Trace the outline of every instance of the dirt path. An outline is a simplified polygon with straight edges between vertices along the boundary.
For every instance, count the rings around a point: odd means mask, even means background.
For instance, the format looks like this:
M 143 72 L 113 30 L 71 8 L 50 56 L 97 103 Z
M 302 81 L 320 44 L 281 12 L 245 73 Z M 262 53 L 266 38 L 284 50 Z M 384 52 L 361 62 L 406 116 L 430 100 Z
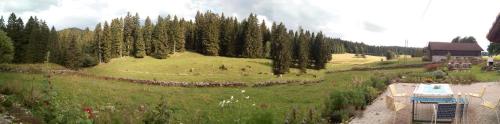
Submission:
M 355 124 L 384 124 L 391 123 L 395 113 L 386 108 L 384 98 L 388 92 L 387 90 L 382 94 L 370 105 L 363 112 L 362 116 L 359 116 L 353 119 L 350 123 Z M 479 92 L 482 87 L 486 87 L 485 97 L 484 95 L 485 100 L 492 102 L 497 102 L 500 98 L 500 82 L 486 82 L 484 83 L 475 83 L 468 85 L 452 85 L 451 87 L 454 93 L 472 93 Z M 497 122 L 495 113 L 492 109 L 487 109 L 481 106 L 481 100 L 478 98 L 471 98 L 469 108 L 468 123 L 473 124 L 496 124 Z M 409 97 L 400 97 L 395 100 L 402 103 L 408 105 L 402 110 L 397 113 L 396 124 L 405 124 L 410 123 L 411 119 L 411 103 Z M 413 91 L 418 84 L 408 83 L 397 83 L 396 86 L 398 92 L 402 92 L 411 95 Z

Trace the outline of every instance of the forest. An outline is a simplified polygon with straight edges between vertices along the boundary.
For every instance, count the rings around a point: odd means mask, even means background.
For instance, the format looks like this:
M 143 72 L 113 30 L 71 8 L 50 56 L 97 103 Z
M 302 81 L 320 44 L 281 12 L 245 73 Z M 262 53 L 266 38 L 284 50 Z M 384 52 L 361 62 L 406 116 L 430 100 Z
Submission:
M 283 74 L 288 72 L 290 68 L 298 68 L 304 72 L 308 69 L 324 69 L 327 62 L 331 60 L 331 53 L 356 53 L 356 55 L 383 55 L 390 52 L 415 56 L 422 56 L 422 49 L 393 46 L 373 46 L 326 36 L 321 32 L 314 32 L 300 28 L 296 30 L 289 29 L 282 23 L 273 22 L 270 27 L 263 21 L 258 20 L 256 14 L 250 14 L 247 18 L 240 21 L 235 17 L 226 17 L 223 13 L 219 14 L 208 11 L 203 13 L 198 11 L 194 20 L 187 20 L 175 16 L 167 15 L 166 17 L 158 16 L 155 24 L 149 16 L 142 22 L 137 12 L 134 16 L 130 12 L 124 17 L 120 17 L 97 24 L 93 30 L 88 29 L 71 28 L 60 30 L 56 30 L 53 25 L 50 29 L 45 21 L 36 17 L 30 17 L 26 23 L 13 12 L 6 21 L 1 16 L 0 23 L 0 29 L 4 32 L 2 37 L 3 41 L 11 41 L 12 46 L 5 42 L 5 52 L 2 52 L 2 62 L 23 63 L 40 63 L 47 62 L 56 63 L 72 69 L 76 69 L 93 66 L 111 61 L 111 59 L 126 56 L 132 56 L 138 58 L 149 56 L 159 59 L 168 59 L 170 55 L 188 50 L 200 53 L 209 56 L 221 56 L 247 58 L 265 58 L 272 59 L 272 70 L 274 74 Z

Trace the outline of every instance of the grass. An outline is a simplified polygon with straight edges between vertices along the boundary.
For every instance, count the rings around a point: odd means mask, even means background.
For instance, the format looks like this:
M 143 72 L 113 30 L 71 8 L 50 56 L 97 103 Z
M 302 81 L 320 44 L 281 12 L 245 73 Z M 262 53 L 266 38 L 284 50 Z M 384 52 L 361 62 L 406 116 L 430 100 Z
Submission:
M 174 115 L 176 119 L 183 123 L 197 123 L 201 117 L 207 116 L 209 123 L 226 123 L 238 118 L 234 113 L 226 112 L 218 104 L 221 100 L 228 99 L 232 96 L 242 100 L 242 96 L 250 96 L 249 100 L 244 102 L 250 103 L 245 106 L 237 107 L 237 112 L 246 113 L 252 113 L 258 109 L 266 109 L 272 112 L 275 118 L 275 122 L 283 123 L 285 116 L 292 108 L 296 108 L 304 113 L 309 109 L 315 109 L 318 115 L 323 107 L 324 100 L 333 88 L 349 87 L 353 75 L 358 75 L 360 78 L 367 79 L 372 72 L 348 72 L 338 73 L 325 77 L 327 80 L 319 84 L 303 85 L 295 84 L 275 86 L 259 88 L 193 88 L 171 87 L 162 87 L 136 84 L 124 82 L 100 80 L 89 78 L 65 75 L 54 76 L 53 81 L 55 88 L 59 95 L 57 97 L 82 108 L 88 106 L 95 108 L 111 104 L 120 110 L 132 111 L 142 105 L 150 107 L 159 102 L 161 97 L 167 98 L 168 102 L 172 107 L 177 109 Z M 42 75 L 38 74 L 6 73 L 0 73 L 0 85 L 5 85 L 8 83 L 20 83 L 25 87 L 33 86 L 38 87 L 37 83 L 43 80 Z M 414 69 L 399 69 L 386 72 L 395 73 L 406 71 L 411 71 Z M 241 90 L 247 91 L 242 95 Z M 256 106 L 249 106 L 255 102 Z M 131 120 L 137 122 L 141 120 Z
M 174 111 L 173 118 L 175 123 L 236 123 L 240 120 L 244 122 L 260 111 L 269 111 L 275 123 L 284 123 L 286 116 L 294 108 L 298 110 L 299 116 L 305 116 L 309 108 L 315 111 L 314 116 L 318 117 L 325 107 L 324 104 L 330 93 L 335 90 L 353 88 L 353 79 L 360 81 L 367 80 L 377 72 L 388 74 L 403 74 L 415 72 L 424 72 L 423 68 L 406 68 L 402 69 L 379 70 L 373 71 L 349 71 L 324 74 L 320 71 L 307 70 L 313 74 L 322 75 L 325 80 L 321 83 L 304 85 L 298 84 L 290 84 L 256 88 L 252 87 L 230 88 L 218 87 L 206 88 L 165 87 L 137 84 L 117 81 L 103 80 L 93 78 L 68 75 L 57 75 L 52 78 L 58 101 L 75 106 L 77 110 L 85 107 L 98 108 L 111 105 L 119 111 L 113 114 L 120 116 L 116 120 L 133 123 L 140 123 L 144 113 L 137 110 L 143 106 L 150 108 L 161 102 L 161 98 L 165 98 L 169 105 Z M 202 56 L 198 54 L 186 52 L 164 60 L 159 60 L 151 58 L 137 59 L 127 57 L 116 59 L 109 63 L 86 69 L 81 71 L 99 75 L 118 76 L 149 79 L 153 78 L 164 80 L 175 79 L 185 81 L 202 81 L 206 79 L 228 81 L 252 81 L 276 79 L 273 75 L 258 74 L 258 72 L 270 72 L 269 60 L 263 59 L 250 59 L 219 57 Z M 401 59 L 392 61 L 388 63 L 380 62 L 380 57 L 370 56 L 366 58 L 354 58 L 348 54 L 334 55 L 334 59 L 328 66 L 328 70 L 345 67 L 345 69 L 353 65 L 366 66 L 380 66 L 401 64 Z M 8 73 L 0 71 L 0 87 L 14 83 L 26 89 L 33 87 L 37 89 L 41 88 L 40 82 L 45 79 L 42 74 Z M 478 79 L 482 81 L 497 80 L 500 76 L 495 72 L 484 73 L 479 71 L 479 67 L 474 67 L 470 73 L 477 75 Z M 219 106 L 220 102 L 231 98 L 233 96 L 241 102 L 224 107 Z M 285 75 L 283 79 L 307 79 L 311 77 L 296 76 L 292 73 Z M 218 69 L 223 62 L 228 68 L 227 72 Z M 418 63 L 419 58 L 413 58 L 406 61 L 410 63 Z M 460 75 L 468 72 L 453 72 L 449 75 Z M 187 70 L 195 68 L 194 73 L 201 73 L 197 76 Z M 247 64 L 252 67 L 243 72 L 240 68 L 247 68 Z M 188 75 L 177 77 L 178 73 L 185 73 Z M 251 73 L 250 76 L 242 76 L 241 73 Z M 351 64 L 347 61 L 337 59 L 351 59 Z M 214 77 L 203 77 L 209 74 Z M 244 99 L 247 95 L 250 99 Z M 240 92 L 245 89 L 245 93 Z
M 173 81 L 196 82 L 202 82 L 206 81 L 213 82 L 243 82 L 254 83 L 259 81 L 278 80 L 318 80 L 314 77 L 322 77 L 323 75 L 322 71 L 312 70 L 307 70 L 308 74 L 299 76 L 299 69 L 291 69 L 290 73 L 278 78 L 271 73 L 271 61 L 268 59 L 259 59 L 237 58 L 224 57 L 206 56 L 197 53 L 189 52 L 185 52 L 183 53 L 178 53 L 166 59 L 158 59 L 147 57 L 139 59 L 130 57 L 125 57 L 114 59 L 109 63 L 101 64 L 95 67 L 84 69 L 81 71 L 88 73 L 116 77 L 126 77 L 136 79 L 154 80 Z M 220 69 L 223 65 L 226 69 Z

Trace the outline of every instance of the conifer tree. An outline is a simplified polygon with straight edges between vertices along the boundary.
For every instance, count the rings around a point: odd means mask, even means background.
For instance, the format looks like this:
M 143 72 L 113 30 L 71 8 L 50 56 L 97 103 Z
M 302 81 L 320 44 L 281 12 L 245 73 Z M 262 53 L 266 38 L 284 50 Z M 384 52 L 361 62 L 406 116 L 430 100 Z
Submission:
M 243 57 L 254 58 L 262 57 L 263 53 L 262 55 L 263 40 L 262 33 L 259 27 L 258 22 L 256 15 L 252 14 L 250 14 L 250 15 L 247 19 L 247 23 L 245 23 L 246 25 L 244 29 L 244 34 L 242 54 Z
M 308 65 L 309 61 L 309 43 L 307 42 L 308 40 L 302 28 L 300 28 L 299 31 L 298 42 L 299 46 L 297 50 L 298 52 L 298 66 L 301 71 L 301 72 L 306 73 L 307 69 L 306 69 Z
M 58 40 L 58 35 L 56 30 L 54 26 L 53 25 L 50 31 L 49 38 L 49 55 L 49 62 L 56 63 L 60 63 L 61 57 L 62 56 L 61 52 L 61 48 L 60 44 Z
M 121 57 L 122 55 L 122 51 L 123 45 L 122 47 L 123 41 L 123 28 L 121 23 L 119 19 L 117 18 L 115 19 L 113 19 L 111 23 L 111 40 L 112 44 L 111 55 L 112 58 Z
M 0 63 L 9 63 L 13 60 L 14 54 L 14 48 L 13 44 L 11 40 L 4 31 L 0 30 Z
M 105 21 L 103 30 L 102 35 L 102 41 L 100 45 L 101 45 L 101 49 L 102 57 L 103 62 L 108 63 L 111 59 L 111 42 L 112 42 L 111 35 L 111 31 L 110 26 L 109 26 L 107 21 Z
M 103 57 L 101 45 L 103 41 L 103 35 L 102 30 L 101 23 L 99 23 L 95 26 L 94 33 L 94 41 L 92 47 L 93 45 L 93 55 L 97 57 L 99 63 L 103 62 Z
M 158 16 L 158 20 L 156 25 L 154 28 L 152 36 L 152 53 L 153 57 L 161 59 L 168 57 L 168 51 L 166 47 L 168 38 L 167 35 L 165 28 L 166 29 L 162 16 Z
M 139 21 L 139 16 L 137 12 L 136 14 L 133 18 L 133 25 L 134 23 L 133 30 L 133 37 L 134 41 L 133 48 L 133 55 L 137 58 L 143 58 L 145 55 L 145 47 L 141 30 L 140 22 Z
M 151 55 L 152 51 L 152 39 L 153 25 L 149 16 L 147 16 L 145 22 L 144 26 L 142 32 L 143 30 L 143 37 L 145 45 L 145 49 L 146 55 Z
M 134 26 L 135 26 L 134 22 L 134 18 L 129 11 L 124 19 L 123 38 L 124 38 L 123 43 L 122 53 L 125 55 L 133 55 L 132 53 L 133 48 L 134 36 L 133 38 Z
M 0 30 L 5 32 L 6 30 L 5 20 L 4 20 L 3 16 L 0 16 Z
M 78 46 L 79 38 L 77 35 L 73 35 L 71 36 L 71 40 L 69 44 L 69 45 L 66 50 L 64 59 L 64 65 L 69 68 L 72 69 L 78 69 L 80 66 L 80 60 L 79 60 L 81 56 L 81 52 L 79 47 Z M 107 25 L 107 23 L 105 23 L 105 28 Z
M 290 38 L 287 33 L 285 26 L 281 23 L 275 28 L 277 29 L 273 29 L 272 36 L 272 47 L 271 51 L 272 55 L 271 55 L 273 62 L 272 70 L 275 75 L 279 75 L 287 73 L 291 64 L 291 49 L 290 51 L 291 45 Z

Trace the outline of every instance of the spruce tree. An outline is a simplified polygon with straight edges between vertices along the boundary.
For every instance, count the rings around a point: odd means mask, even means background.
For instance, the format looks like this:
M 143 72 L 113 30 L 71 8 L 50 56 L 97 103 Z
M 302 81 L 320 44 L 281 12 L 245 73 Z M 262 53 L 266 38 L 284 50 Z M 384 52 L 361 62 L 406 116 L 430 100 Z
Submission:
M 143 37 L 145 45 L 145 49 L 146 55 L 150 55 L 151 57 L 152 51 L 152 39 L 153 25 L 149 16 L 147 16 L 145 22 L 144 26 L 142 32 L 143 30 Z
M 217 56 L 219 52 L 219 27 L 219 23 L 217 15 L 209 11 L 201 18 L 203 18 L 198 24 L 197 22 L 197 27 L 199 31 L 199 43 L 201 40 L 201 53 L 212 56 Z
M 330 53 L 324 38 L 322 32 L 319 32 L 315 38 L 314 43 L 314 52 L 312 53 L 314 57 L 315 62 L 314 64 L 315 69 L 324 69 L 326 66 L 326 64 L 330 58 L 328 58 Z
M 135 23 L 134 25 L 134 18 L 129 11 L 124 19 L 123 38 L 124 38 L 123 43 L 124 41 L 122 50 L 123 55 L 132 55 L 133 45 L 134 39 L 133 35 Z
M 256 15 L 252 14 L 250 14 L 250 15 L 247 19 L 246 25 L 244 29 L 244 42 L 242 51 L 242 55 L 243 57 L 254 58 L 262 57 L 263 53 L 262 51 L 263 43 L 262 33 L 259 27 L 258 22 Z
M 71 40 L 69 44 L 69 48 L 68 46 L 65 53 L 65 57 L 64 65 L 69 68 L 72 69 L 77 69 L 79 68 L 81 64 L 80 63 L 81 52 L 79 46 L 78 48 L 79 37 L 76 35 L 72 35 L 71 38 Z M 105 23 L 105 28 L 107 25 L 107 23 Z
M 143 58 L 145 55 L 145 47 L 142 34 L 139 18 L 139 16 L 136 12 L 136 14 L 133 19 L 134 19 L 133 24 L 134 22 L 133 37 L 134 37 L 133 52 L 134 53 L 133 55 L 137 58 Z
M 49 57 L 49 62 L 54 63 L 60 63 L 61 57 L 62 56 L 61 52 L 61 48 L 60 44 L 58 40 L 58 34 L 54 26 L 53 25 L 50 31 L 49 38 Z
M 163 18 L 160 16 L 158 16 L 158 20 L 156 26 L 155 26 L 153 31 L 152 38 L 153 43 L 152 46 L 152 56 L 159 59 L 164 59 L 164 58 L 168 57 L 168 51 L 166 47 L 168 38 L 167 36 L 166 29 Z
M 0 30 L 0 63 L 9 63 L 13 60 L 14 54 L 14 48 L 13 44 L 11 40 L 4 31 Z
M 273 67 L 272 69 L 274 74 L 277 75 L 285 74 L 285 73 L 289 72 L 289 68 L 291 64 L 291 45 L 290 38 L 287 33 L 285 26 L 281 23 L 280 23 L 272 33 L 272 47 L 271 51 L 272 55 L 271 55 L 273 62 L 272 60 Z
M 13 62 L 15 63 L 19 63 L 23 62 L 23 59 L 26 51 L 25 47 L 21 47 L 24 46 L 26 44 L 24 39 L 23 32 L 24 28 L 24 24 L 21 18 L 17 18 L 15 14 L 13 13 L 12 12 L 10 16 L 9 16 L 7 25 L 5 31 L 6 29 L 7 36 L 10 37 L 14 45 L 15 52 L 14 54 L 14 58 Z
M 111 31 L 110 26 L 109 26 L 107 21 L 105 21 L 103 30 L 102 35 L 102 41 L 100 45 L 101 45 L 101 49 L 102 57 L 103 62 L 107 63 L 110 62 L 111 58 L 111 48 L 112 50 L 111 41 L 112 43 L 111 35 Z
M 103 35 L 102 30 L 101 23 L 99 23 L 95 26 L 94 33 L 94 41 L 92 46 L 93 48 L 93 54 L 96 58 L 97 57 L 99 63 L 103 62 L 103 57 L 101 45 L 103 41 Z
M 304 35 L 304 33 L 303 29 L 300 28 L 299 31 L 298 42 L 298 50 L 297 48 L 298 54 L 298 66 L 301 71 L 301 72 L 306 73 L 307 69 L 306 69 L 308 65 L 309 61 L 309 43 L 307 42 L 308 40 L 305 33 Z
M 5 20 L 4 20 L 3 16 L 0 16 L 0 30 L 5 32 L 6 30 Z
M 121 57 L 122 55 L 122 51 L 123 37 L 123 33 L 122 29 L 123 29 L 122 25 L 119 19 L 117 18 L 115 19 L 113 19 L 111 23 L 111 43 L 112 41 L 111 56 L 112 58 Z

